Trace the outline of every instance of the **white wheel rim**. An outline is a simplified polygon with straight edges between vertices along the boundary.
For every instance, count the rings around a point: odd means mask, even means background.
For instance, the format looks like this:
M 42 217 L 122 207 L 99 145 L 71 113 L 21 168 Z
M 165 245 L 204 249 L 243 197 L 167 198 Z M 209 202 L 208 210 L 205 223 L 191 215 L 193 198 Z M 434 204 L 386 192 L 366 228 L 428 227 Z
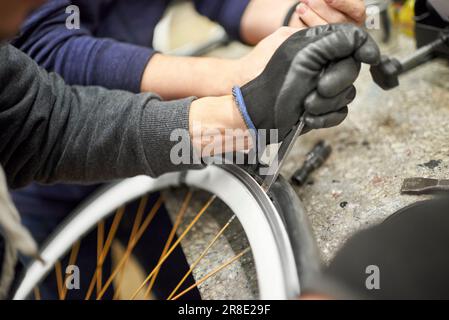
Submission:
M 46 263 L 34 262 L 28 268 L 14 296 L 15 301 L 26 299 L 39 282 L 49 273 L 59 258 L 69 251 L 73 244 L 112 212 L 125 203 L 129 202 L 147 193 L 161 190 L 184 183 L 189 186 L 196 187 L 217 195 L 236 215 L 244 229 L 252 250 L 256 268 L 260 297 L 262 299 L 289 299 L 299 294 L 299 282 L 294 257 L 289 240 L 281 219 L 270 200 L 255 181 L 247 174 L 237 168 L 210 166 L 202 170 L 190 171 L 186 173 L 171 173 L 156 179 L 145 176 L 140 176 L 124 180 L 115 185 L 84 208 L 66 225 L 58 233 L 42 250 L 41 255 Z

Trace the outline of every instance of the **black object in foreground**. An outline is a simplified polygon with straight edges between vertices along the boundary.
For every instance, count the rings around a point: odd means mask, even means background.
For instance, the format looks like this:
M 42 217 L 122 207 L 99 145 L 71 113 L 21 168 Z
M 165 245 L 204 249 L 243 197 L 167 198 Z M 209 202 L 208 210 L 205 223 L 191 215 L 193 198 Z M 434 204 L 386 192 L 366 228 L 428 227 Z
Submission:
M 307 155 L 307 157 L 301 168 L 294 173 L 291 180 L 295 185 L 300 186 L 304 185 L 307 181 L 312 172 L 322 166 L 324 162 L 328 159 L 332 151 L 332 146 L 326 145 L 324 141 L 319 141 L 314 147 Z
M 327 292 L 331 296 L 343 299 L 352 298 L 386 300 L 416 300 L 420 299 L 439 300 L 449 299 L 449 235 L 449 197 L 444 197 L 415 203 L 399 210 L 381 223 L 359 232 L 347 240 L 324 271 L 324 275 L 320 278 L 323 291 L 316 287 L 315 292 Z M 326 283 L 321 279 L 331 279 Z

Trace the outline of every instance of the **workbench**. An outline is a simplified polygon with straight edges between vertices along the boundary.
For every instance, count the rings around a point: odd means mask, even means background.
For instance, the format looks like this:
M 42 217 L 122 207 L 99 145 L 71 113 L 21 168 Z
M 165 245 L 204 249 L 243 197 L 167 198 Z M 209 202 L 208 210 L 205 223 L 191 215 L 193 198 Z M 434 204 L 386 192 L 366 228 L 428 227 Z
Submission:
M 313 174 L 306 186 L 295 188 L 308 213 L 324 262 L 328 262 L 351 235 L 360 230 L 381 222 L 399 209 L 417 201 L 425 199 L 429 196 L 417 196 L 401 195 L 400 191 L 403 179 L 413 177 L 448 178 L 449 166 L 449 64 L 445 61 L 436 60 L 400 77 L 401 86 L 389 92 L 383 91 L 373 83 L 367 67 L 363 67 L 361 75 L 356 84 L 358 92 L 356 100 L 351 104 L 348 119 L 341 125 L 335 128 L 310 132 L 299 139 L 287 160 L 282 173 L 287 179 L 300 167 L 311 148 L 321 139 L 332 146 L 333 153 L 324 165 Z M 245 272 L 253 267 L 248 259 L 235 264 L 199 286 L 204 299 L 236 299 L 242 296 L 257 295 L 255 284 L 255 275 Z M 216 243 L 214 251 L 207 255 L 193 272 L 196 279 L 200 279 L 226 258 L 231 257 L 247 245 L 242 232 L 239 228 L 230 230 L 230 236 L 224 237 Z M 203 216 L 192 234 L 183 241 L 183 247 L 188 260 L 193 263 L 212 236 L 218 232 L 223 221 L 218 221 L 212 214 Z M 382 53 L 400 58 L 407 55 L 415 50 L 414 40 L 405 36 L 395 34 L 391 42 L 381 46 Z M 213 53 L 214 56 L 237 57 L 246 51 L 234 43 Z M 237 286 L 230 288 L 223 285 L 233 277 Z M 206 198 L 202 197 L 194 207 L 198 207 Z
M 449 64 L 442 60 L 435 60 L 401 77 L 399 87 L 391 91 L 382 91 L 372 82 L 368 68 L 364 68 L 356 85 L 358 92 L 356 100 L 350 107 L 350 113 L 347 120 L 336 128 L 312 132 L 300 138 L 285 167 L 284 176 L 289 178 L 304 160 L 306 154 L 321 138 L 333 147 L 333 153 L 324 165 L 314 174 L 307 185 L 296 189 L 306 208 L 324 259 L 328 262 L 348 237 L 359 230 L 381 222 L 399 209 L 427 197 L 421 196 L 400 195 L 400 191 L 403 179 L 412 177 L 449 178 Z M 397 35 L 390 45 L 381 45 L 383 54 L 399 57 L 405 56 L 415 50 L 413 39 L 401 35 Z

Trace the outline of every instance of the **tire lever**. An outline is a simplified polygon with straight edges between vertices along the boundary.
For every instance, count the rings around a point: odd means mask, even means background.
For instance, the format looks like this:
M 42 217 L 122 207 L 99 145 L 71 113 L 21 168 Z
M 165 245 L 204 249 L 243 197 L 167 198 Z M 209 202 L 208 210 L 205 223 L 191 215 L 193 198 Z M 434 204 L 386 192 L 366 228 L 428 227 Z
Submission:
M 303 131 L 305 126 L 305 120 L 303 115 L 296 127 L 294 127 L 284 140 L 281 145 L 274 160 L 271 163 L 268 168 L 267 167 L 268 172 L 275 172 L 271 175 L 267 175 L 262 183 L 262 187 L 265 192 L 269 191 L 271 187 L 277 179 L 284 164 L 287 156 L 292 149 L 297 139 Z

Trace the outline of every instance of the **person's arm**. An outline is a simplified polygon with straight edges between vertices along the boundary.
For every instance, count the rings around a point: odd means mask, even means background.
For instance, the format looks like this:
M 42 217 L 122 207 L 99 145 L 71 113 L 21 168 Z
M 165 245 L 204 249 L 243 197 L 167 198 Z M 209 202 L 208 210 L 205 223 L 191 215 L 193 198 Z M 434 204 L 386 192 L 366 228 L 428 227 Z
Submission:
M 252 0 L 192 0 L 198 13 L 205 16 L 221 25 L 226 31 L 231 38 L 244 41 L 241 32 L 241 24 L 242 18 Z
M 300 7 L 296 9 L 290 20 L 290 28 L 280 28 L 288 12 L 298 1 L 294 0 L 195 0 L 194 3 L 198 12 L 221 24 L 231 36 L 250 44 L 259 44 L 252 52 L 243 58 L 234 60 L 211 58 L 175 57 L 160 54 L 156 54 L 150 61 L 144 71 L 141 86 L 142 91 L 149 91 L 156 92 L 167 99 L 173 99 L 191 95 L 201 97 L 222 95 L 227 94 L 234 85 L 242 85 L 255 77 L 263 71 L 272 55 L 283 41 L 300 28 L 330 23 L 349 22 L 360 24 L 364 21 L 365 13 L 364 1 L 360 0 L 309 0 L 303 1 Z
M 176 128 L 185 131 L 188 139 L 190 104 L 195 99 L 191 98 L 169 102 L 163 102 L 153 94 L 133 94 L 123 91 L 110 91 L 97 87 L 68 87 L 58 75 L 45 72 L 23 53 L 8 45 L 2 45 L 0 49 L 0 164 L 4 166 L 10 187 L 22 187 L 35 180 L 42 183 L 65 182 L 89 183 L 133 176 L 143 174 L 157 176 L 170 171 L 201 167 L 197 165 L 174 165 L 170 159 L 171 148 L 179 141 L 170 141 L 170 135 Z
M 61 75 L 68 84 L 75 85 L 93 86 L 97 85 L 112 89 L 117 89 L 140 93 L 142 75 L 150 59 L 155 52 L 151 48 L 139 46 L 106 38 L 100 38 L 93 36 L 91 30 L 94 26 L 87 24 L 81 23 L 80 29 L 68 29 L 65 22 L 69 16 L 66 12 L 66 8 L 72 4 L 72 0 L 52 0 L 43 5 L 30 15 L 22 26 L 20 35 L 11 43 L 15 46 L 33 58 L 37 63 L 48 71 L 53 71 Z
M 67 16 L 64 9 L 72 2 L 68 0 L 52 0 L 30 15 L 22 28 L 21 35 L 12 43 L 26 53 L 48 71 L 54 71 L 61 75 L 68 84 L 87 85 L 98 85 L 111 89 L 119 89 L 135 92 L 154 92 L 168 100 L 192 96 L 200 97 L 225 95 L 229 93 L 233 85 L 241 85 L 250 80 L 263 70 L 268 60 L 280 44 L 285 40 L 289 33 L 281 32 L 266 45 L 252 53 L 250 60 L 246 58 L 233 60 L 213 58 L 175 57 L 156 53 L 151 49 L 108 39 L 93 37 L 88 27 L 82 24 L 80 30 L 70 30 L 66 28 L 65 23 Z
M 142 77 L 141 88 L 141 92 L 156 92 L 165 99 L 177 99 L 191 95 L 199 97 L 214 96 L 229 94 L 232 86 L 237 84 L 237 80 L 239 69 L 239 60 L 224 59 L 208 57 L 179 57 L 166 55 L 157 53 L 151 59 L 145 69 Z
M 284 41 L 294 33 L 298 31 L 297 29 L 284 27 L 279 29 L 259 43 L 250 53 L 239 59 L 234 60 L 214 58 L 180 57 L 175 57 L 159 54 L 154 55 L 147 66 L 142 79 L 142 92 L 149 91 L 156 92 L 166 99 L 174 99 L 191 95 L 200 97 L 228 95 L 234 85 L 240 86 L 253 79 L 263 71 L 273 54 Z
M 241 24 L 241 36 L 243 40 L 250 44 L 255 44 L 273 32 L 281 26 L 290 8 L 299 2 L 302 2 L 296 9 L 290 21 L 290 26 L 299 28 L 304 27 L 309 27 L 333 23 L 352 23 L 360 25 L 365 21 L 365 5 L 363 0 L 279 0 L 275 1 L 269 0 L 251 0 L 242 17 Z
M 275 129 L 286 132 L 304 115 L 307 123 L 312 123 L 311 128 L 322 128 L 338 124 L 332 115 L 343 112 L 343 120 L 348 109 L 342 107 L 354 98 L 352 84 L 357 78 L 361 62 L 376 64 L 380 58 L 379 48 L 364 30 L 346 24 L 322 27 L 295 33 L 279 48 L 262 74 L 240 88 L 235 87 L 232 92 L 233 96 L 214 97 L 195 100 L 191 98 L 163 103 L 155 94 L 134 94 L 123 91 L 109 91 L 103 88 L 67 86 L 58 75 L 46 72 L 23 53 L 9 45 L 0 45 L 0 165 L 4 166 L 11 187 L 23 186 L 34 180 L 44 183 L 60 182 L 98 182 L 144 174 L 156 176 L 169 172 L 202 167 L 191 161 L 195 148 L 201 151 L 203 130 L 213 129 L 222 141 L 227 139 L 227 129 L 239 129 L 240 133 L 251 129 Z M 173 150 L 179 147 L 179 137 L 182 144 L 183 162 L 177 163 L 174 158 Z M 236 144 L 231 151 L 241 151 Z M 332 68 L 325 68 L 335 61 Z M 199 124 L 199 143 L 197 138 Z
M 241 36 L 246 43 L 254 45 L 281 27 L 290 9 L 299 2 L 296 0 L 279 0 L 275 1 L 267 0 L 251 0 L 241 20 Z M 299 28 L 307 27 L 307 25 L 301 22 L 296 12 L 292 16 L 289 26 Z

